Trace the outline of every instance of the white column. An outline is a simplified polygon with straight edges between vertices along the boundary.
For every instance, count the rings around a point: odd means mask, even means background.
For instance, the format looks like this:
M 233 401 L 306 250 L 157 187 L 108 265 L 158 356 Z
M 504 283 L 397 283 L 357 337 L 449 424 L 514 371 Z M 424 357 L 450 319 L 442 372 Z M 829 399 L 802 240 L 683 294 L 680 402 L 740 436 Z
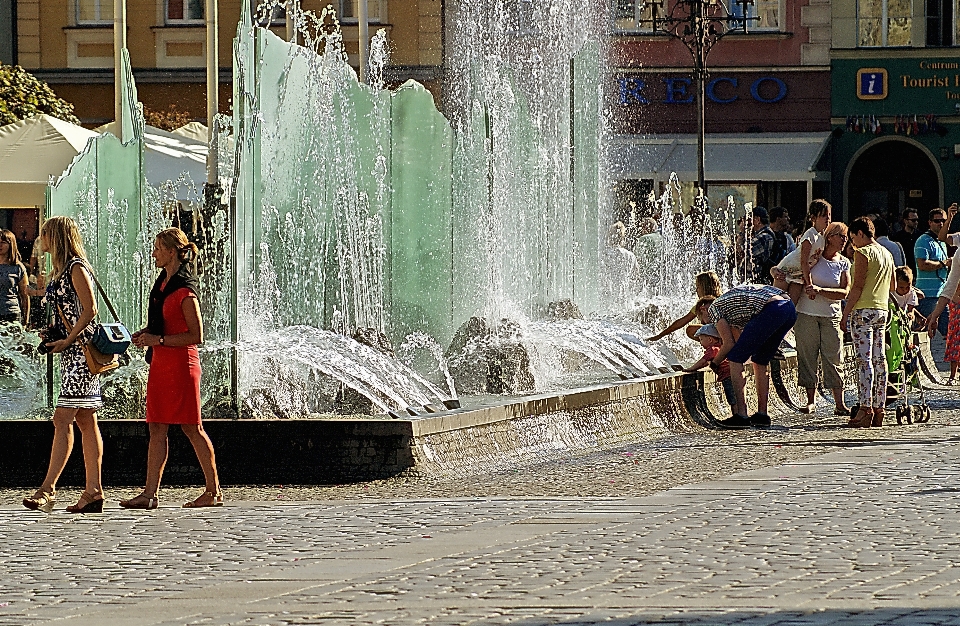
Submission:
M 126 46 L 126 0 L 114 0 L 114 17 L 113 21 L 114 31 L 114 60 L 115 90 L 115 121 L 118 127 L 116 131 L 118 138 L 122 133 L 120 127 L 122 111 L 121 92 L 122 58 L 122 51 Z
M 206 0 L 205 13 L 206 22 L 207 104 L 208 150 L 207 164 L 208 164 L 207 184 L 214 185 L 218 183 L 218 165 L 216 143 L 210 140 L 215 136 L 214 130 L 215 118 L 219 108 L 219 66 L 218 43 L 218 17 L 217 0 Z
M 359 79 L 361 83 L 367 83 L 367 66 L 369 54 L 368 15 L 368 0 L 358 0 L 359 49 L 360 62 L 359 69 Z
M 286 37 L 288 42 L 297 43 L 296 31 L 295 30 L 296 26 L 294 13 L 296 9 L 296 2 L 293 0 L 287 0 L 285 7 L 285 17 Z

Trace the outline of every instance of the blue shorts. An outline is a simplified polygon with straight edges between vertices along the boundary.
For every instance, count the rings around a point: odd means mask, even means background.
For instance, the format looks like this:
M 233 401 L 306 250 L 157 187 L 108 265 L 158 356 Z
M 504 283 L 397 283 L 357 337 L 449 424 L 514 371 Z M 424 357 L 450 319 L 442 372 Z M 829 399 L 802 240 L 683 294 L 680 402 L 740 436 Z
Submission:
M 754 363 L 761 365 L 768 365 L 776 352 L 788 331 L 793 327 L 797 319 L 797 313 L 794 304 L 788 299 L 776 299 L 767 303 L 760 312 L 751 319 L 743 329 L 739 339 L 726 357 L 729 361 L 742 364 L 751 358 Z

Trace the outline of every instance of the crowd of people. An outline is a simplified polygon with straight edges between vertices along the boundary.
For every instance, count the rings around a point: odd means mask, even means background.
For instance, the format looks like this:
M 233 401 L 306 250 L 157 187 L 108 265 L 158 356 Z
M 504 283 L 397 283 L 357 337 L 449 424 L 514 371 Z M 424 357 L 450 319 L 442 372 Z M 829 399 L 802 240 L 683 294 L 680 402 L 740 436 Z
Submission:
M 40 332 L 42 351 L 60 355 L 60 391 L 53 417 L 54 433 L 47 473 L 36 493 L 22 501 L 26 508 L 49 510 L 56 500 L 56 486 L 74 446 L 74 422 L 80 430 L 85 471 L 85 487 L 78 501 L 65 509 L 72 513 L 101 513 L 105 499 L 101 476 L 103 445 L 96 414 L 102 405 L 99 369 L 89 361 L 89 344 L 97 326 L 97 303 L 93 286 L 96 280 L 75 221 L 67 217 L 51 217 L 44 222 L 34 248 L 49 254 L 51 269 L 48 273 L 40 272 L 37 289 L 30 288 L 27 277 L 28 271 L 19 254 L 16 239 L 10 231 L 0 231 L 0 316 L 1 321 L 30 324 L 30 295 L 42 295 L 49 315 Z M 122 507 L 134 509 L 155 509 L 158 505 L 158 490 L 167 457 L 167 430 L 171 424 L 179 424 L 193 446 L 205 476 L 206 491 L 184 507 L 218 506 L 223 504 L 212 443 L 202 427 L 200 411 L 200 365 L 197 346 L 204 339 L 195 274 L 198 249 L 178 227 L 162 230 L 154 240 L 152 256 L 159 273 L 150 295 L 147 326 L 132 334 L 133 344 L 146 349 L 149 368 L 145 414 L 150 436 L 147 454 L 147 484 L 140 496 L 119 502 Z
M 720 294 L 718 277 L 712 271 L 698 275 L 696 283 L 698 302 L 688 313 L 648 339 L 655 341 L 687 325 L 689 335 L 700 342 L 705 355 L 687 370 L 692 371 L 709 366 L 718 373 L 733 414 L 720 425 L 734 429 L 768 426 L 769 361 L 782 357 L 781 345 L 791 328 L 795 330 L 799 385 L 807 391 L 803 413 L 814 413 L 816 389 L 819 383 L 833 395 L 836 416 L 850 416 L 848 427 L 882 426 L 888 391 L 888 369 L 885 339 L 892 314 L 902 312 L 913 330 L 925 330 L 932 336 L 939 331 L 946 339 L 945 360 L 951 363 L 950 385 L 958 382 L 960 352 L 960 233 L 950 234 L 950 225 L 958 210 L 957 204 L 929 211 L 926 231 L 918 229 L 919 213 L 911 208 L 904 211 L 892 229 L 882 215 L 858 216 L 848 224 L 832 221 L 832 206 L 820 198 L 810 204 L 802 233 L 793 237 L 788 213 L 782 209 L 753 208 L 734 246 L 734 263 L 742 270 L 744 282 Z M 844 333 L 849 333 L 858 371 L 856 412 L 846 407 L 841 370 Z M 744 365 L 752 362 L 759 410 L 748 417 L 744 391 Z

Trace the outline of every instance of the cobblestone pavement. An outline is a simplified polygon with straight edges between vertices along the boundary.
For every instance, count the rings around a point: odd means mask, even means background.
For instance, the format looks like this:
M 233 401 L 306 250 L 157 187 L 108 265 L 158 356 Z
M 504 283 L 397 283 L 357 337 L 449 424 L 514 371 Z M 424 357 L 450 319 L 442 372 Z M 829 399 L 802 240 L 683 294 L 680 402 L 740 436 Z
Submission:
M 555 482 L 548 497 L 427 497 L 432 485 L 409 479 L 404 500 L 384 481 L 382 498 L 296 502 L 256 501 L 235 501 L 220 509 L 187 510 L 165 506 L 156 512 L 123 512 L 113 502 L 104 514 L 76 517 L 59 510 L 47 515 L 18 508 L 11 492 L 0 508 L 0 624 L 140 625 L 215 624 L 609 624 L 960 624 L 960 527 L 957 523 L 960 426 L 944 398 L 934 425 L 849 431 L 828 427 L 840 420 L 826 417 L 782 430 L 722 434 L 605 451 L 532 465 L 520 471 L 529 489 Z M 667 490 L 648 484 L 661 456 L 691 477 L 713 474 L 712 481 L 686 480 Z M 626 485 L 606 482 L 601 498 L 580 495 L 588 473 L 622 476 Z M 464 493 L 507 480 L 507 474 L 463 478 Z M 325 491 L 292 490 L 293 495 L 336 493 L 334 486 Z M 164 504 L 180 503 L 166 491 Z

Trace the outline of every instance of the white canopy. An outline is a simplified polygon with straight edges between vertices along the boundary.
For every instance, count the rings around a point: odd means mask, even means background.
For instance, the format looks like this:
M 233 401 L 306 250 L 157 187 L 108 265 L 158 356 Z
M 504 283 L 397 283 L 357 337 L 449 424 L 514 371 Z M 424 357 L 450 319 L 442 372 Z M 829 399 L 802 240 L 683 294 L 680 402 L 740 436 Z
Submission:
M 174 134 L 190 139 L 207 143 L 209 136 L 209 132 L 206 126 L 199 122 L 193 121 L 171 132 Z
M 176 182 L 185 172 L 199 195 L 206 178 L 207 142 L 202 141 L 146 125 L 144 132 L 144 157 L 147 181 L 156 188 L 168 181 Z M 98 132 L 113 132 L 116 124 L 112 122 L 98 128 Z M 178 198 L 188 199 L 190 189 L 181 187 L 178 191 Z
M 62 120 L 43 114 L 0 127 L 0 208 L 31 208 L 45 205 L 45 189 L 51 176 L 59 176 L 76 156 L 97 133 Z

